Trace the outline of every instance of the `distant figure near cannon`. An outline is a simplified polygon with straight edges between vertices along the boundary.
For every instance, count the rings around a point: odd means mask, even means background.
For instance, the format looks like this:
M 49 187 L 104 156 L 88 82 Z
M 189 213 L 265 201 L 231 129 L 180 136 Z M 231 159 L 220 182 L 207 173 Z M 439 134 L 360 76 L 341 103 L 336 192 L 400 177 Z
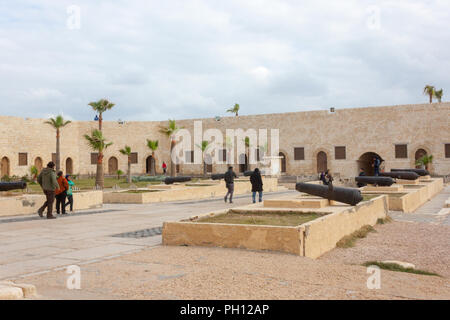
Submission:
M 27 186 L 26 182 L 20 181 L 16 182 L 0 182 L 0 191 L 7 191 L 21 189 L 25 189 Z
M 212 180 L 219 180 L 224 179 L 225 174 L 223 173 L 219 174 L 212 174 L 211 177 Z
M 359 189 L 340 187 L 333 187 L 329 188 L 328 186 L 314 184 L 304 183 L 296 183 L 296 189 L 297 191 L 305 193 L 340 202 L 352 205 L 356 205 L 363 200 L 363 198 Z
M 172 184 L 176 182 L 186 182 L 191 180 L 191 177 L 167 177 L 166 179 L 165 177 L 164 183 L 168 185 L 168 184 Z
M 391 169 L 391 172 L 400 172 L 398 171 L 405 172 L 413 172 L 419 175 L 420 176 L 425 176 L 429 175 L 429 172 L 427 170 L 423 169 Z
M 398 179 L 409 180 L 415 180 L 419 178 L 419 176 L 417 173 L 413 172 L 399 171 L 395 171 L 397 172 L 383 172 L 379 174 L 382 176 L 389 177 Z
M 355 177 L 355 181 L 360 185 L 365 185 L 370 184 L 380 186 L 390 186 L 396 182 L 390 177 L 374 176 L 357 176 L 359 177 Z

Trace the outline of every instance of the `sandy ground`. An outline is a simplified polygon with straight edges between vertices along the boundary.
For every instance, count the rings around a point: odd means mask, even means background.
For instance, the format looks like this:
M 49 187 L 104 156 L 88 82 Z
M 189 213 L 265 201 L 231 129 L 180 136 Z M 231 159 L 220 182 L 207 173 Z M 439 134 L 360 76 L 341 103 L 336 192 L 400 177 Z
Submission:
M 335 249 L 316 260 L 282 253 L 216 248 L 192 247 L 157 247 L 132 254 L 81 266 L 81 290 L 69 290 L 64 286 L 68 275 L 62 270 L 24 278 L 22 282 L 31 283 L 37 286 L 40 299 L 73 299 L 450 299 L 450 265 L 449 255 L 450 227 L 446 226 L 405 222 L 392 222 L 388 224 L 376 226 L 377 233 L 370 233 L 367 238 L 359 240 L 354 248 L 344 249 Z M 359 264 L 368 260 L 391 260 L 393 259 L 414 263 L 419 268 L 440 273 L 443 277 L 419 275 L 381 270 L 381 289 L 367 289 L 367 269 Z

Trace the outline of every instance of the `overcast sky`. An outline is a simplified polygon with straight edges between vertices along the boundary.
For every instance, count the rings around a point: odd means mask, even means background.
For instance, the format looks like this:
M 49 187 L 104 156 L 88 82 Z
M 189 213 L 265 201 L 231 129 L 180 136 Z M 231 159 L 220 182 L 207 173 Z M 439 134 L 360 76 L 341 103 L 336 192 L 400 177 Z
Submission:
M 219 1 L 209 0 L 151 1 L 147 0 L 83 1 L 48 0 L 44 1 L 0 0 L 0 115 L 43 117 L 60 113 L 73 120 L 91 120 L 94 115 L 87 103 L 106 97 L 117 105 L 105 115 L 105 120 L 158 120 L 222 116 L 237 102 L 241 105 L 241 114 L 284 112 L 415 103 L 428 102 L 422 91 L 426 84 L 434 85 L 446 94 L 450 88 L 450 0 L 401 1 L 319 0 L 235 0 Z

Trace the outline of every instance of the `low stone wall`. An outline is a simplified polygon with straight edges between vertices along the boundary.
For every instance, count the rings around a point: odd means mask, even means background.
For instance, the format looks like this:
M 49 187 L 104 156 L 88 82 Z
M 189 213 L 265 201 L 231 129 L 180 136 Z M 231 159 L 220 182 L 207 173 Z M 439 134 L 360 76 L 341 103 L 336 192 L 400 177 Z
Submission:
M 209 186 L 181 186 L 167 190 L 155 191 L 157 187 L 153 186 L 153 192 L 131 193 L 126 191 L 114 192 L 105 192 L 103 199 L 104 203 L 136 203 L 140 204 L 158 202 L 172 201 L 189 200 L 202 199 L 220 196 L 224 196 L 227 191 L 224 180 L 219 183 L 213 183 Z M 243 194 L 251 192 L 251 184 L 248 179 L 242 178 L 236 180 L 234 184 L 234 195 Z M 263 177 L 264 191 L 271 192 L 278 190 L 277 182 L 277 178 L 269 178 Z
M 0 197 L 0 216 L 10 216 L 19 215 L 36 214 L 38 209 L 45 201 L 45 195 L 31 194 L 24 194 L 24 195 Z M 82 210 L 102 207 L 103 203 L 103 191 L 74 192 L 73 196 L 74 200 L 74 210 Z M 55 204 L 56 206 L 56 199 Z
M 268 226 L 212 223 L 197 223 L 188 221 L 172 222 L 164 222 L 163 227 L 162 240 L 164 245 L 210 246 L 232 248 L 243 248 L 247 249 L 280 251 L 312 258 L 316 258 L 335 247 L 337 242 L 343 237 L 352 233 L 365 225 L 375 225 L 378 218 L 385 218 L 388 212 L 387 197 L 382 195 L 373 199 L 361 203 L 354 207 L 348 206 L 337 212 L 331 213 L 302 225 L 293 227 Z M 221 214 L 227 211 L 220 211 L 212 214 Z M 275 207 L 272 211 L 278 211 Z M 254 207 L 248 206 L 249 210 Z
M 443 178 L 432 178 L 428 179 L 418 179 L 409 184 L 413 187 L 408 188 L 408 184 L 394 185 L 391 187 L 367 187 L 361 188 L 363 194 L 384 194 L 388 196 L 389 209 L 395 211 L 401 211 L 407 213 L 413 212 L 432 198 L 443 189 Z M 406 193 L 403 196 L 399 197 L 397 193 Z M 394 189 L 398 187 L 398 191 Z

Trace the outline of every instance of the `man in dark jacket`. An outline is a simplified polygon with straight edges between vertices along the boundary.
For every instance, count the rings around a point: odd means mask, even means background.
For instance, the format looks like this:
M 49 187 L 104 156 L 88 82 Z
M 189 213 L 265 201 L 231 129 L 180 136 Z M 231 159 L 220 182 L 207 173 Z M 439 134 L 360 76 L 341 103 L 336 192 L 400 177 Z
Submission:
M 251 176 L 250 177 L 250 181 L 252 185 L 252 199 L 254 204 L 256 201 L 256 192 L 258 192 L 259 196 L 259 202 L 262 202 L 263 189 L 263 185 L 262 178 L 260 172 L 258 168 L 255 168 L 255 169 Z
M 57 218 L 52 215 L 53 204 L 55 199 L 55 190 L 59 188 L 59 185 L 56 178 L 56 173 L 54 169 L 55 165 L 52 161 L 47 164 L 47 168 L 44 168 L 39 175 L 37 180 L 43 190 L 43 191 L 46 196 L 46 201 L 41 208 L 38 209 L 39 216 L 43 217 L 43 212 L 47 207 L 47 219 L 52 219 Z
M 228 171 L 224 174 L 224 178 L 227 190 L 228 190 L 226 196 L 224 197 L 224 201 L 227 202 L 227 198 L 229 194 L 230 196 L 230 203 L 232 203 L 232 199 L 234 190 L 234 178 L 237 178 L 237 176 L 233 170 L 233 168 L 231 165 L 228 169 Z

